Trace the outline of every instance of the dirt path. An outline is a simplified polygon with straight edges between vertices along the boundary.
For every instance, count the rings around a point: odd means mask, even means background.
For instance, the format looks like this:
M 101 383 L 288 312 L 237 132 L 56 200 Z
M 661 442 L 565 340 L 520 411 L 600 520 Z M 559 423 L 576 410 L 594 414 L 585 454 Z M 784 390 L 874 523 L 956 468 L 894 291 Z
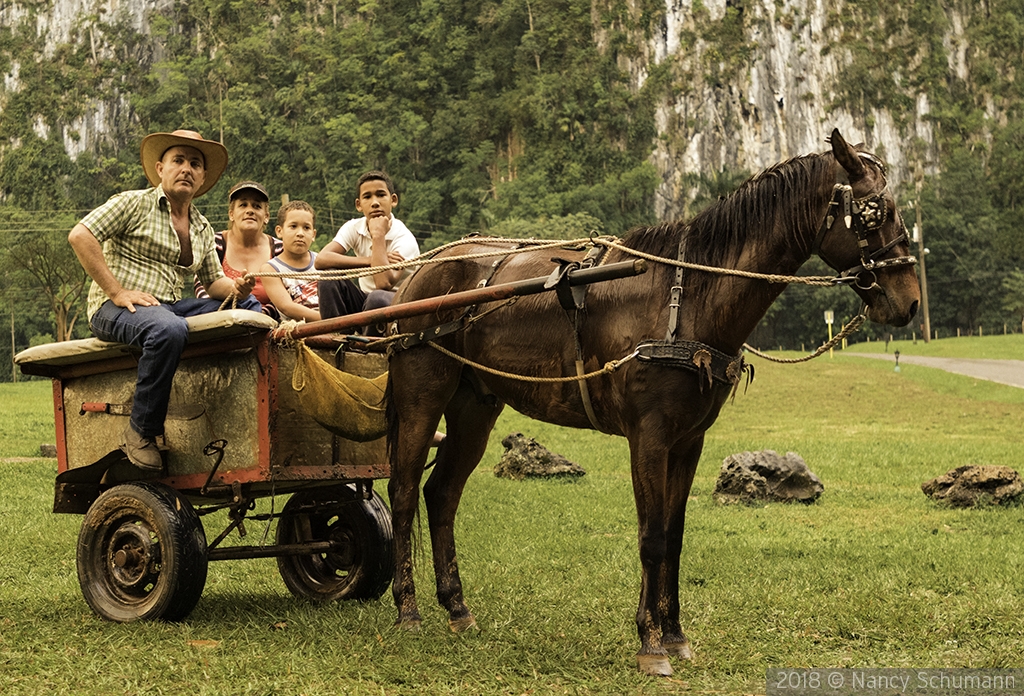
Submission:
M 950 372 L 1020 388 L 1024 388 L 1024 360 L 969 359 L 961 358 L 949 358 L 901 355 L 899 363 L 937 368 Z M 895 366 L 895 358 L 890 354 L 846 353 L 847 356 L 872 358 L 889 360 Z

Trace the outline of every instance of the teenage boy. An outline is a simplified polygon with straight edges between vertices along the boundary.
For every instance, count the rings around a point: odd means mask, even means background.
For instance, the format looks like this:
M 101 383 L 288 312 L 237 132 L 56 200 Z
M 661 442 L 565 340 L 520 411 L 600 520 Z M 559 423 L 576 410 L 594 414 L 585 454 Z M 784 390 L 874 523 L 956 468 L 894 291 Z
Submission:
M 385 266 L 419 256 L 418 243 L 413 235 L 403 223 L 393 216 L 393 209 L 397 206 L 398 198 L 390 178 L 382 171 L 375 170 L 364 173 L 357 181 L 355 207 L 363 216 L 346 222 L 338 231 L 333 241 L 327 244 L 316 257 L 315 268 L 319 270 L 336 269 L 350 269 Z M 408 268 L 399 270 L 389 270 L 358 278 L 358 285 L 350 280 L 323 280 L 319 282 L 320 314 L 324 319 L 389 306 L 397 287 L 413 270 Z
M 191 203 L 213 187 L 227 166 L 227 151 L 221 143 L 206 140 L 195 131 L 177 130 L 171 133 L 154 133 L 143 138 L 139 155 L 146 175 L 153 188 L 119 193 L 84 217 L 69 233 L 69 242 L 92 281 L 88 298 L 89 325 L 96 337 L 141 347 L 131 415 L 121 446 L 131 463 L 144 471 L 159 472 L 164 466 L 157 439 L 162 437 L 174 374 L 188 340 L 186 317 L 218 310 L 223 300 L 236 295 L 239 308 L 260 312 L 259 302 L 251 295 L 253 280 L 226 278 L 216 252 L 213 228 Z M 182 287 L 196 275 L 209 295 L 209 299 L 182 299 Z
M 318 253 L 310 251 L 310 246 L 316 237 L 315 212 L 309 204 L 299 199 L 285 204 L 280 208 L 275 234 L 283 243 L 282 252 L 262 266 L 261 273 L 303 273 L 313 270 Z M 271 302 L 283 316 L 296 320 L 319 321 L 317 281 L 291 277 L 263 277 L 263 284 Z

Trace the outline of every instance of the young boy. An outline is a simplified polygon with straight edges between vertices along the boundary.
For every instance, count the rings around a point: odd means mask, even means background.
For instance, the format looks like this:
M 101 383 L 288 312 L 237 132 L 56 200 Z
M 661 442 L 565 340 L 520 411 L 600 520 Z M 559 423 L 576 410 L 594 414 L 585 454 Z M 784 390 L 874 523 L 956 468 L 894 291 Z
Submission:
M 339 230 L 335 237 L 317 256 L 315 266 L 318 270 L 363 268 L 388 265 L 419 256 L 418 242 L 406 226 L 392 214 L 399 200 L 388 174 L 374 169 L 362 175 L 357 182 L 355 208 L 364 216 L 346 222 Z M 320 311 L 323 318 L 335 317 L 390 305 L 396 289 L 401 282 L 412 273 L 412 269 L 386 271 L 358 278 L 358 285 L 350 280 L 328 280 L 319 282 Z
M 264 273 L 299 273 L 313 270 L 317 254 L 309 249 L 316 236 L 314 211 L 308 203 L 297 200 L 284 204 L 279 211 L 275 234 L 283 243 L 283 251 L 263 265 L 260 270 Z M 270 300 L 283 316 L 296 320 L 317 321 L 321 318 L 320 314 L 316 281 L 285 277 L 263 277 L 263 284 Z

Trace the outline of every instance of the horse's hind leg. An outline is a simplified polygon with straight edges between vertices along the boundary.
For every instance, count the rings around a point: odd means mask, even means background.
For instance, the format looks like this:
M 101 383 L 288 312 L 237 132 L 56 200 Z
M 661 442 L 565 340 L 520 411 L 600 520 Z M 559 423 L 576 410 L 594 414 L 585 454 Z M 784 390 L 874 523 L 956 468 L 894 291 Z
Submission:
M 388 488 L 392 509 L 392 521 L 394 540 L 395 569 L 392 591 L 398 614 L 396 625 L 411 630 L 419 629 L 421 621 L 416 600 L 413 573 L 413 551 L 412 532 L 418 506 L 420 483 L 431 441 L 444 408 L 456 388 L 461 365 L 445 364 L 438 360 L 426 360 L 432 355 L 421 349 L 398 354 L 392 359 L 390 367 L 388 417 L 391 472 Z
M 445 412 L 447 434 L 444 452 L 439 457 L 423 489 L 431 536 L 438 602 L 449 612 L 449 625 L 453 631 L 458 632 L 477 627 L 474 619 L 465 602 L 457 562 L 453 530 L 456 513 L 466 482 L 484 454 L 490 432 L 503 407 L 502 403 L 491 397 L 482 397 L 464 378 Z

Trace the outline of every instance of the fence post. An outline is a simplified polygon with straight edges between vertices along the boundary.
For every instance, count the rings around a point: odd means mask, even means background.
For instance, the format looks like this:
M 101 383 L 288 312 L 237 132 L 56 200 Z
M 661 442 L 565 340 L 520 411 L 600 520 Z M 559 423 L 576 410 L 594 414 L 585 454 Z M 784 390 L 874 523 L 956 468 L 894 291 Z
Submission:
M 16 350 L 15 339 L 15 320 L 13 306 L 11 312 L 11 349 L 12 371 L 12 382 L 17 384 L 17 367 L 14 358 Z

